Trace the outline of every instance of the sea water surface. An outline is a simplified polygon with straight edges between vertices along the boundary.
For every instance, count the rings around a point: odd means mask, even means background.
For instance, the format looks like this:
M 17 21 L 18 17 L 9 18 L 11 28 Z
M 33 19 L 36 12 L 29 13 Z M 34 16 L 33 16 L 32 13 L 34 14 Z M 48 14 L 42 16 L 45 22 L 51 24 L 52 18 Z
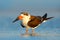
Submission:
M 39 36 L 22 36 L 20 35 L 25 34 L 25 28 L 22 28 L 20 24 L 21 21 L 18 21 L 14 23 L 11 22 L 18 16 L 15 17 L 10 15 L 10 16 L 7 15 L 6 17 L 6 14 L 5 15 L 4 17 L 3 14 L 0 18 L 0 40 L 60 40 L 60 18 L 58 17 L 56 17 L 52 19 L 47 21 L 48 22 L 42 23 L 37 29 L 36 27 L 35 32 L 39 34 Z M 29 29 L 30 32 L 28 33 L 31 33 L 31 29 Z M 2 12 L 5 13 L 8 13 L 6 12 Z M 9 11 L 9 13 L 10 13 L 10 12 Z

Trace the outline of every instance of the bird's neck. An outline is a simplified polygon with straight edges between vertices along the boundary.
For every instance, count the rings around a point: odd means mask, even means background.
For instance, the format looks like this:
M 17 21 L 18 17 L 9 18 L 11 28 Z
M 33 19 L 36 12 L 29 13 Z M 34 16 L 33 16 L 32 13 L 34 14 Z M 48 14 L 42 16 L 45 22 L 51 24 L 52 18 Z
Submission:
M 22 21 L 23 24 L 26 25 L 27 25 L 27 24 L 30 20 L 30 16 L 26 16 L 28 17 L 24 17 Z

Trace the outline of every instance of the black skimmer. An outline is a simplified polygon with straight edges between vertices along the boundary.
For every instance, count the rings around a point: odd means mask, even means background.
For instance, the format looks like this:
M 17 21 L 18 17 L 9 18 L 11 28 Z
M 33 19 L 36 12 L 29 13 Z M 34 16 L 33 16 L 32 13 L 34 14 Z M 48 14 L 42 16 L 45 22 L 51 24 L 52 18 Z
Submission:
M 42 22 L 46 22 L 45 21 L 50 19 L 54 17 L 48 17 L 47 19 L 47 13 L 45 13 L 45 15 L 41 17 L 42 16 L 35 16 L 31 15 L 27 12 L 21 12 L 21 16 L 20 14 L 13 22 L 16 22 L 18 20 L 22 20 L 21 26 L 24 28 L 26 28 L 26 34 L 28 34 L 28 29 L 31 28 L 32 30 L 32 35 L 34 35 L 33 32 L 34 34 L 34 29 L 38 27 L 38 24 L 39 26 Z

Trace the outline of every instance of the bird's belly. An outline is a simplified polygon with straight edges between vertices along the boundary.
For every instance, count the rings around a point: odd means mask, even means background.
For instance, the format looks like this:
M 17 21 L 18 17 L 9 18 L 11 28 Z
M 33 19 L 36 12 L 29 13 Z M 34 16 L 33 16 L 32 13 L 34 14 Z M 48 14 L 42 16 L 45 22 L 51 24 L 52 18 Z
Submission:
M 40 24 L 34 27 L 30 26 L 28 26 L 26 22 L 23 22 L 23 24 L 26 28 L 30 28 L 34 29 L 38 27 L 39 25 L 40 27 Z
M 22 21 L 22 23 L 26 28 L 30 28 L 29 27 L 27 23 L 30 21 L 30 17 L 24 17 Z

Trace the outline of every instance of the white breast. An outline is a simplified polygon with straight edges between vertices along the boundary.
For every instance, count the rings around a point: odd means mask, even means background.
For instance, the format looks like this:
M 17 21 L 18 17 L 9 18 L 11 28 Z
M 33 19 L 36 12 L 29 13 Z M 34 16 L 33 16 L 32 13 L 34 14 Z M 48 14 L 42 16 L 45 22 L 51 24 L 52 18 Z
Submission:
M 22 22 L 25 27 L 29 26 L 27 24 L 30 19 L 30 15 L 29 17 L 27 16 L 23 18 Z

